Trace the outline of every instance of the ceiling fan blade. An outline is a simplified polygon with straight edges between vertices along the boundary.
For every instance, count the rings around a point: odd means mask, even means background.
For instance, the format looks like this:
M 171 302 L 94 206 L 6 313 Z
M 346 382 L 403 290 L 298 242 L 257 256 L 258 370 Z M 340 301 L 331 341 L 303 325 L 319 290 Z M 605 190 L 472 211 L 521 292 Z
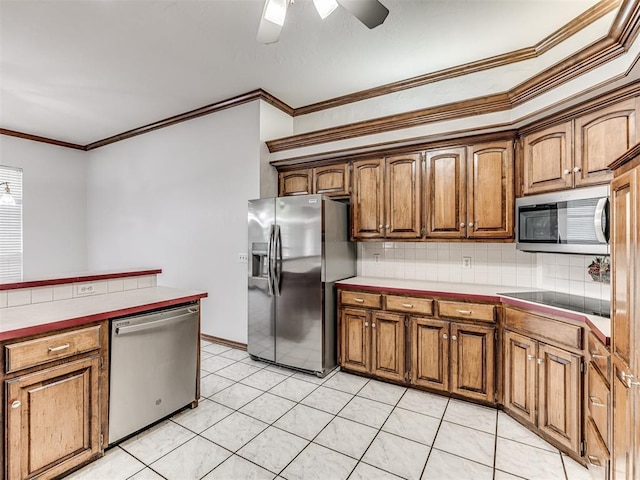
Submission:
M 267 44 L 274 43 L 278 41 L 285 19 L 290 0 L 265 0 L 262 16 L 260 22 L 257 36 L 257 40 L 262 43 Z
M 377 0 L 337 0 L 339 4 L 353 15 L 360 21 L 370 29 L 372 29 L 383 23 L 390 12 L 384 5 Z
M 261 43 L 266 44 L 276 43 L 279 39 L 280 34 L 282 29 L 282 26 L 271 22 L 263 18 L 262 17 L 259 27 L 257 35 L 257 41 Z

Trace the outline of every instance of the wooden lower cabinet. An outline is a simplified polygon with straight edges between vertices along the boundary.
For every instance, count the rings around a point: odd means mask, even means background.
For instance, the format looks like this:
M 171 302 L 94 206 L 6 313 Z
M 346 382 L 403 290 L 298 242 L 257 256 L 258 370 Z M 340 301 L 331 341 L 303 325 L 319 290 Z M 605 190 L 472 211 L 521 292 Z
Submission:
M 342 311 L 341 316 L 342 331 L 341 354 L 341 366 L 353 371 L 372 374 L 384 379 L 399 381 L 405 381 L 404 316 L 382 312 L 374 312 L 363 309 L 347 308 Z
M 537 430 L 563 447 L 579 456 L 581 455 L 581 412 L 582 378 L 581 369 L 582 359 L 580 355 L 540 342 L 527 336 L 507 330 L 504 336 L 504 407 L 512 416 L 517 417 L 537 428 Z
M 7 442 L 6 448 L 7 480 L 13 480 L 39 477 L 48 478 L 58 475 L 88 460 L 101 452 L 100 393 L 99 382 L 101 357 L 97 355 L 92 357 L 63 364 L 5 381 L 7 400 L 6 422 Z
M 416 385 L 459 395 L 485 402 L 495 403 L 495 336 L 495 328 L 475 325 L 412 317 L 411 322 L 411 335 L 412 357 L 411 383 Z

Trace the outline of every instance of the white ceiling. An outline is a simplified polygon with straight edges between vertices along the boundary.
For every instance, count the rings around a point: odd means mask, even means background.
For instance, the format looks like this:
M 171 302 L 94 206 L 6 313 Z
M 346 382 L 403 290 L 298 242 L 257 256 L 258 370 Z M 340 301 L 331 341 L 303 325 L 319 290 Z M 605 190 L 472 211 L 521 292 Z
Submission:
M 255 38 L 264 0 L 0 0 L 0 127 L 83 145 L 261 87 L 291 106 L 297 107 L 533 45 L 598 2 L 594 0 L 380 0 L 391 10 L 386 22 L 371 31 L 341 8 L 321 22 L 310 0 L 298 0 L 291 6 L 278 44 L 258 45 Z

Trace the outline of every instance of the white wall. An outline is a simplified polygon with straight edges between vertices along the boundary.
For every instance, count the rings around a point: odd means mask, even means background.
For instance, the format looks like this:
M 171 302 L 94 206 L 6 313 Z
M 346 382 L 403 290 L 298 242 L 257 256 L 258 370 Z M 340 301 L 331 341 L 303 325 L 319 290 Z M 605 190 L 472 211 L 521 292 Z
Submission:
M 285 137 L 293 134 L 293 117 L 265 102 L 261 100 L 260 105 L 260 159 L 261 163 L 260 178 L 260 198 L 276 197 L 278 193 L 278 178 L 276 169 L 269 164 L 271 157 L 265 142 L 270 139 Z
M 202 333 L 243 343 L 247 342 L 247 266 L 238 262 L 238 254 L 247 252 L 247 199 L 259 197 L 260 152 L 259 137 L 260 120 L 259 101 L 235 107 L 123 141 L 89 152 L 88 187 L 88 256 L 90 269 L 131 268 L 141 266 L 160 267 L 164 271 L 158 278 L 159 285 L 206 290 L 210 296 L 202 302 Z
M 86 238 L 86 190 L 87 152 L 60 147 L 4 135 L 0 135 L 0 165 L 23 168 L 23 276 L 25 280 L 32 278 L 46 277 L 63 273 L 72 273 L 85 271 L 87 267 Z

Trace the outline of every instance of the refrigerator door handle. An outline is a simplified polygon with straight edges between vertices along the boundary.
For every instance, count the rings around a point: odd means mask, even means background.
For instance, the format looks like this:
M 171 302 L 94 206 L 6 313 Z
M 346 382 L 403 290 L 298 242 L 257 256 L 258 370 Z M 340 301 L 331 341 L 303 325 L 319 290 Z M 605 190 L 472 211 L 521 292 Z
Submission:
M 274 235 L 275 229 L 274 225 L 271 225 L 269 234 L 267 254 L 267 280 L 269 295 L 274 297 L 274 292 L 273 281 L 274 277 L 273 266 L 274 263 L 272 258 L 273 254 L 274 246 Z
M 274 265 L 273 269 L 274 273 L 273 280 L 274 285 L 273 288 L 275 296 L 280 296 L 281 294 L 280 290 L 281 284 L 282 260 L 282 254 L 281 233 L 280 226 L 276 224 L 274 234 Z

